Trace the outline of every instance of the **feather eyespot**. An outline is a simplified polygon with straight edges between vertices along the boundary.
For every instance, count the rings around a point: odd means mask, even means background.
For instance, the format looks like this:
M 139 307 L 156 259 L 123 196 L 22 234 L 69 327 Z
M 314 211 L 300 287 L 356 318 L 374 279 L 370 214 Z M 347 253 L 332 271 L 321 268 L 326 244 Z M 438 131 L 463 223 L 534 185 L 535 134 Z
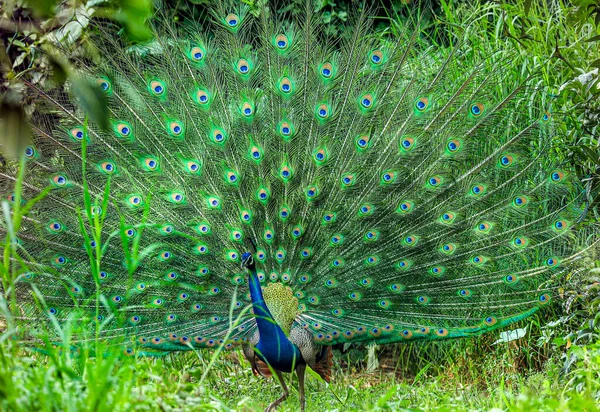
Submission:
M 418 113 L 419 112 L 424 112 L 428 109 L 430 102 L 429 103 L 429 98 L 425 97 L 420 97 L 415 101 L 414 106 Z
M 207 198 L 208 207 L 212 209 L 216 209 L 220 207 L 220 199 L 214 196 L 211 196 Z
M 139 207 L 143 205 L 144 204 L 142 196 L 135 194 L 131 195 L 127 198 L 127 204 L 131 207 Z
M 403 151 L 409 151 L 414 148 L 415 144 L 415 139 L 411 137 L 405 137 L 401 140 L 400 145 L 400 146 Z
M 444 337 L 448 335 L 449 331 L 447 329 L 443 328 L 440 328 L 435 331 L 436 335 L 441 336 L 439 337 Z
M 545 305 L 549 303 L 551 301 L 551 297 L 548 293 L 544 293 L 540 295 L 539 294 L 538 300 L 541 305 Z
M 384 184 L 389 184 L 394 183 L 397 177 L 397 173 L 394 171 L 387 171 L 382 173 L 381 178 L 381 183 Z
M 209 92 L 203 89 L 198 89 L 196 92 L 195 97 L 195 101 L 199 104 L 203 106 L 207 105 L 210 101 L 210 97 Z
M 528 246 L 529 242 L 529 241 L 527 238 L 523 237 L 515 237 L 511 242 L 512 246 L 516 248 L 524 248 Z
M 157 171 L 159 167 L 159 163 L 157 159 L 153 157 L 148 157 L 143 159 L 143 164 L 144 168 L 148 171 Z
M 551 173 L 550 178 L 552 182 L 557 183 L 562 182 L 564 179 L 565 175 L 562 171 L 558 170 L 556 170 Z
M 216 143 L 221 143 L 224 141 L 225 137 L 225 132 L 219 129 L 215 129 L 212 133 L 212 137 Z
M 299 225 L 296 226 L 291 229 L 291 233 L 292 237 L 296 239 L 302 236 L 303 232 L 303 228 Z
M 400 203 L 400 205 L 398 207 L 397 212 L 405 214 L 410 212 L 413 210 L 414 206 L 414 202 L 410 201 L 411 200 L 407 200 Z
M 71 137 L 76 140 L 80 141 L 84 139 L 86 137 L 86 133 L 84 132 L 83 128 L 79 127 L 78 127 L 71 129 L 69 132 Z
M 442 180 L 443 179 L 439 176 L 433 176 L 429 178 L 427 182 L 429 186 L 429 187 L 434 188 L 441 186 Z
M 457 139 L 453 139 L 449 141 L 448 140 L 447 147 L 448 152 L 453 154 L 458 152 L 460 149 L 462 145 L 461 141 Z
M 480 266 L 486 263 L 488 259 L 484 256 L 480 255 L 476 255 L 472 257 L 471 258 L 471 263 L 477 266 Z
M 225 177 L 226 183 L 232 184 L 236 184 L 238 181 L 239 177 L 237 173 L 233 171 L 227 171 Z
M 282 34 L 279 35 L 274 38 L 274 43 L 276 47 L 280 50 L 284 50 L 288 48 L 289 44 L 289 42 L 288 37 Z
M 279 214 L 280 218 L 285 221 L 285 220 L 289 218 L 290 214 L 290 211 L 288 207 L 284 206 L 280 209 Z
M 334 222 L 336 217 L 336 214 L 331 212 L 326 212 L 323 216 L 323 220 L 322 218 L 323 224 L 329 224 Z
M 515 275 L 509 274 L 504 277 L 504 281 L 508 284 L 513 284 L 517 282 L 518 281 L 518 277 Z
M 466 289 L 462 289 L 458 291 L 458 295 L 461 297 L 466 298 L 470 297 L 472 294 L 472 292 L 470 290 Z
M 252 216 L 250 212 L 245 210 L 242 210 L 240 214 L 241 220 L 246 223 L 250 223 L 252 219 Z
M 452 212 L 449 211 L 444 213 L 440 216 L 440 222 L 447 224 L 453 223 L 456 218 L 456 215 Z
M 166 88 L 165 84 L 162 82 L 158 80 L 154 80 L 149 83 L 149 88 L 152 93 L 156 96 L 161 96 L 165 94 Z
M 201 223 L 196 226 L 196 231 L 202 235 L 205 235 L 210 233 L 210 227 L 209 225 L 205 223 Z
M 480 103 L 474 103 L 470 106 L 469 111 L 469 112 L 472 116 L 476 117 L 480 117 L 484 112 L 485 108 L 484 104 Z
M 250 65 L 248 61 L 244 59 L 240 59 L 237 63 L 237 70 L 239 74 L 243 75 L 247 75 L 250 71 Z
M 374 266 L 378 264 L 380 260 L 381 259 L 377 256 L 370 256 L 365 259 L 364 264 L 365 264 L 369 266 Z
M 129 124 L 124 122 L 120 122 L 115 125 L 115 129 L 119 137 L 127 137 L 131 135 L 132 133 L 132 128 Z
M 355 176 L 351 174 L 347 174 L 341 177 L 341 183 L 343 187 L 347 187 L 352 186 L 355 182 Z
M 159 253 L 159 259 L 165 261 L 169 260 L 173 257 L 172 256 L 171 252 L 167 251 L 163 251 Z
M 311 256 L 312 254 L 312 250 L 309 248 L 305 248 L 300 251 L 301 258 L 305 259 Z
M 520 208 L 525 206 L 528 202 L 528 198 L 525 196 L 516 196 L 513 201 L 513 205 Z
M 234 28 L 238 26 L 240 22 L 240 21 L 239 17 L 235 14 L 230 14 L 226 16 L 225 21 L 228 27 L 229 26 L 230 28 Z
M 425 296 L 418 296 L 417 298 L 417 302 L 420 304 L 427 304 L 429 301 L 429 297 Z
M 547 123 L 551 118 L 552 117 L 550 112 L 546 111 L 543 115 L 541 120 L 542 120 L 543 123 Z
M 264 203 L 268 200 L 269 196 L 269 192 L 268 190 L 264 188 L 260 188 L 257 192 L 257 198 L 260 202 Z
M 274 237 L 274 234 L 272 230 L 265 230 L 264 235 L 264 239 L 268 242 L 272 241 Z
M 319 148 L 313 153 L 313 157 L 317 165 L 321 165 L 327 161 L 328 159 L 328 152 L 323 148 Z
M 111 175 L 115 173 L 116 171 L 116 165 L 112 162 L 107 161 L 100 164 L 100 170 L 106 174 Z
M 280 168 L 279 176 L 285 181 L 289 180 L 292 176 L 292 171 L 290 167 L 285 165 Z
M 318 187 L 314 185 L 311 185 L 305 189 L 305 194 L 308 200 L 312 200 L 318 197 L 319 191 Z
M 178 121 L 170 121 L 167 126 L 169 134 L 173 136 L 177 137 L 181 136 L 184 132 L 184 127 L 182 123 Z
M 552 268 L 560 265 L 560 261 L 558 258 L 554 257 L 551 257 L 546 259 L 545 263 L 547 266 Z
M 381 50 L 376 50 L 372 51 L 369 57 L 371 64 L 378 66 L 383 62 L 384 58 L 383 59 L 383 54 Z
M 327 118 L 329 114 L 329 108 L 326 103 L 321 103 L 323 104 L 318 105 L 316 109 L 316 113 L 318 117 L 318 118 L 323 119 Z
M 96 83 L 100 88 L 102 91 L 108 94 L 112 91 L 112 85 L 110 81 L 106 78 L 102 77 L 96 79 Z
M 369 136 L 367 135 L 361 135 L 356 137 L 355 143 L 359 151 L 367 149 L 369 145 Z
M 340 234 L 335 234 L 337 235 L 333 235 L 330 239 L 330 245 L 335 246 L 341 245 L 343 242 L 344 237 Z
M 358 210 L 358 215 L 362 217 L 368 216 L 372 214 L 374 209 L 372 205 L 368 204 L 364 204 L 360 206 Z
M 189 55 L 190 59 L 194 61 L 195 62 L 199 62 L 203 60 L 205 54 L 203 49 L 199 47 L 195 46 L 197 47 L 194 47 L 190 50 Z
M 194 160 L 189 160 L 185 162 L 185 166 L 188 173 L 194 174 L 198 174 L 200 171 L 200 164 L 198 161 Z
M 322 64 L 319 70 L 319 72 L 323 78 L 328 79 L 330 79 L 333 75 L 333 67 L 331 63 L 327 62 Z
M 33 159 L 37 154 L 37 153 L 34 147 L 30 146 L 27 146 L 25 149 L 25 157 L 28 159 Z
M 168 195 L 168 200 L 172 203 L 176 204 L 180 204 L 184 203 L 185 199 L 185 197 L 183 193 L 177 192 L 173 192 Z
M 491 229 L 491 224 L 488 222 L 480 222 L 476 227 L 476 231 L 480 233 L 488 233 Z
M 285 121 L 284 121 L 280 123 L 279 128 L 279 132 L 282 136 L 287 137 L 291 136 L 293 133 L 293 126 L 289 123 Z
M 569 225 L 567 221 L 563 220 L 556 220 L 553 225 L 554 230 L 559 232 L 568 229 Z
M 417 244 L 419 240 L 419 237 L 415 235 L 408 235 L 403 239 L 403 243 L 408 246 L 413 246 Z
M 454 253 L 456 249 L 456 245 L 455 245 L 451 243 L 449 243 L 442 245 L 441 248 L 442 253 L 447 254 L 445 255 L 450 255 Z
M 64 227 L 60 222 L 56 221 L 51 221 L 48 225 L 47 227 L 50 232 L 53 233 L 59 233 L 63 231 L 64 229 Z
M 500 166 L 504 168 L 507 168 L 513 165 L 514 161 L 514 157 L 513 156 L 509 154 L 505 154 L 500 157 L 499 162 Z
M 247 118 L 251 117 L 254 113 L 254 109 L 253 105 L 248 102 L 244 102 L 241 107 L 240 110 L 243 116 Z
M 361 108 L 366 109 L 371 109 L 374 105 L 374 98 L 372 94 L 368 93 L 359 98 L 359 104 Z
M 286 94 L 290 94 L 292 92 L 293 86 L 291 80 L 287 77 L 282 77 L 279 83 L 279 89 L 282 93 Z

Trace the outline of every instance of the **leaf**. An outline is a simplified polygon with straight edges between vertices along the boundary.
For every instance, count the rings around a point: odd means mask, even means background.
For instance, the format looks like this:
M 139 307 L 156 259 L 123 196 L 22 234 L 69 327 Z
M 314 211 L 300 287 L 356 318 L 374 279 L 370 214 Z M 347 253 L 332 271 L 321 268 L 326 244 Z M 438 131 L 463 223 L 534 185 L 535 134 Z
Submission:
M 373 344 L 368 347 L 367 369 L 367 372 L 372 372 L 376 370 L 379 366 L 379 362 L 375 352 L 377 345 Z
M 73 93 L 82 109 L 89 117 L 90 120 L 104 130 L 108 130 L 109 126 L 109 112 L 105 95 L 97 84 L 86 78 L 83 78 L 76 75 L 70 76 Z
M 153 12 L 152 3 L 150 0 L 118 0 L 119 9 L 115 17 L 115 19 L 125 26 L 126 32 L 130 39 L 134 41 L 144 41 L 148 40 L 152 37 L 152 33 L 146 24 L 147 20 L 151 17 Z
M 600 35 L 597 35 L 593 37 L 584 41 L 589 42 L 599 41 L 600 39 Z
M 39 18 L 46 19 L 55 15 L 55 0 L 29 0 L 26 5 L 33 11 L 35 16 Z
M 0 105 L 0 130 L 3 130 L 0 134 L 0 153 L 8 157 L 18 158 L 24 152 L 26 147 L 29 143 L 31 135 L 31 129 L 27 121 L 26 116 L 22 107 L 19 103 L 16 94 L 8 92 Z
M 530 14 L 529 13 L 531 6 L 531 0 L 525 0 L 524 5 L 524 9 L 525 15 L 526 17 Z
M 526 328 L 521 328 L 513 330 L 502 332 L 500 334 L 500 339 L 494 342 L 493 345 L 500 343 L 507 343 L 521 338 L 525 336 L 526 334 Z

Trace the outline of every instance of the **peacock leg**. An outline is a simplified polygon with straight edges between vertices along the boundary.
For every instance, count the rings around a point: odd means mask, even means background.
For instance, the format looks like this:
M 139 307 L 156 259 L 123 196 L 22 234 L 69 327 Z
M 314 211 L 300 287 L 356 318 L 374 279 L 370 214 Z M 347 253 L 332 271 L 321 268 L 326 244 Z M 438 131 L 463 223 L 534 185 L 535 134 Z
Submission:
M 305 370 L 306 366 L 307 365 L 301 364 L 296 368 L 296 372 L 298 377 L 298 387 L 301 410 L 303 412 L 305 411 L 305 399 L 304 384 Z
M 265 410 L 265 412 L 270 412 L 275 411 L 276 407 L 288 397 L 289 393 L 287 386 L 285 382 L 282 374 L 281 371 L 276 370 L 275 372 L 278 379 L 282 387 L 284 392 L 282 396 L 269 405 Z

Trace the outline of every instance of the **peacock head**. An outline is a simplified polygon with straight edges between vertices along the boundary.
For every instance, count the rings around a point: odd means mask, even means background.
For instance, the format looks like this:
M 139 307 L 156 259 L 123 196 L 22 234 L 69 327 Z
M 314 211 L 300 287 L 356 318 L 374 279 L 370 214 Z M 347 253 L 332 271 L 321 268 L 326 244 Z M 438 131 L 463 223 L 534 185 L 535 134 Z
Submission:
M 244 252 L 241 257 L 241 267 L 244 268 L 252 269 L 254 266 L 254 260 L 252 254 L 249 252 Z

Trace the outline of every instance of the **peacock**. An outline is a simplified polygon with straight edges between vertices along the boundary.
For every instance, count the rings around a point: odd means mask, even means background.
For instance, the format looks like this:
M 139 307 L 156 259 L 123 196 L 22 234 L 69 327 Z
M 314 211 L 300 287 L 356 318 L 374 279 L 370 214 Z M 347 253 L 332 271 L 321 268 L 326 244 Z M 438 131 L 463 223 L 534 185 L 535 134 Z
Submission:
M 513 63 L 511 53 L 484 53 L 461 42 L 445 54 L 428 44 L 420 29 L 417 14 L 392 37 L 375 33 L 368 10 L 358 10 L 348 23 L 347 35 L 334 39 L 323 30 L 308 1 L 305 13 L 294 15 L 266 6 L 261 13 L 251 13 L 248 5 L 227 0 L 211 5 L 207 22 L 152 22 L 153 39 L 133 45 L 101 21 L 95 42 L 100 59 L 70 55 L 80 77 L 90 82 L 106 104 L 108 119 L 103 125 L 77 96 L 75 82 L 52 90 L 25 79 L 36 106 L 30 119 L 33 135 L 20 160 L 8 159 L 0 165 L 0 186 L 6 217 L 21 215 L 16 234 L 8 224 L 0 226 L 0 234 L 7 239 L 3 253 L 13 268 L 18 317 L 31 326 L 62 324 L 75 319 L 94 336 L 112 343 L 127 356 L 211 348 L 241 349 L 256 375 L 275 376 L 284 393 L 266 409 L 273 410 L 289 395 L 282 373 L 298 373 L 300 408 L 305 409 L 304 376 L 307 365 L 329 382 L 334 344 L 358 342 L 390 343 L 470 337 L 520 321 L 550 304 L 582 251 L 578 224 L 586 210 L 585 193 L 571 167 L 556 155 L 557 128 L 549 98 L 535 83 L 537 72 L 526 73 L 518 82 L 508 74 Z M 91 336 L 74 336 L 74 344 Z

